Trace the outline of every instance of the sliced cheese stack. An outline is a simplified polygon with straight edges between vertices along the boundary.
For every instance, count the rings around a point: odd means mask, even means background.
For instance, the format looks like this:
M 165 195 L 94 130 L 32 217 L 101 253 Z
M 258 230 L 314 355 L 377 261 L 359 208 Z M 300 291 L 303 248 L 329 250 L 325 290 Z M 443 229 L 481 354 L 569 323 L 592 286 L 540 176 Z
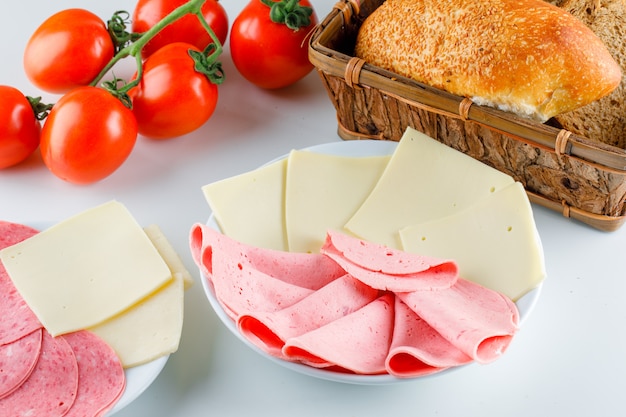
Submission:
M 205 186 L 203 190 L 223 233 L 244 243 L 273 249 L 315 253 L 319 251 L 328 230 L 341 230 L 364 240 L 411 252 L 458 260 L 461 276 L 502 293 L 515 301 L 536 286 L 545 278 L 545 267 L 530 204 L 522 186 L 511 177 L 464 154 L 452 149 L 409 127 L 391 156 L 357 157 L 330 155 L 308 151 L 292 151 L 286 159 L 248 173 Z M 237 223 L 247 225 L 238 229 L 238 234 L 230 234 L 228 226 Z M 276 235 L 285 240 L 278 245 Z
M 0 251 L 0 259 L 17 290 L 45 328 L 53 337 L 87 329 L 100 336 L 115 350 L 126 368 L 146 363 L 177 350 L 182 329 L 184 288 L 192 283 L 190 276 L 165 238 L 155 226 L 144 231 L 120 202 L 112 201 L 81 213 L 27 239 Z

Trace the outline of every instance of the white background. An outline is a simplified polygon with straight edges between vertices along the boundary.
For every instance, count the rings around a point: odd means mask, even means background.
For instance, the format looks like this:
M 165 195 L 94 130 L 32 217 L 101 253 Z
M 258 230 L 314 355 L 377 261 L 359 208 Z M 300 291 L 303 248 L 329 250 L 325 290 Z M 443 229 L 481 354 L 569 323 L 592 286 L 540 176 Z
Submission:
M 470 367 L 437 377 L 386 386 L 359 386 L 334 383 L 299 375 L 260 357 L 227 332 L 208 305 L 199 282 L 187 293 L 184 328 L 180 348 L 170 359 L 161 375 L 143 395 L 120 413 L 118 417 L 211 416 L 340 416 L 345 417 L 384 416 L 615 416 L 623 412 L 623 380 L 626 373 L 626 337 L 623 329 L 626 318 L 624 256 L 626 248 L 626 229 L 606 234 L 535 206 L 536 221 L 545 249 L 548 277 L 538 304 L 503 358 L 490 365 Z M 206 183 L 247 171 L 293 149 L 337 140 L 335 112 L 315 72 L 293 87 L 273 92 L 259 90 L 242 79 L 233 68 L 227 47 L 222 59 L 228 80 L 221 87 L 217 111 L 202 129 L 185 137 L 159 142 L 140 138 L 134 151 L 122 168 L 103 182 L 81 187 L 62 182 L 47 171 L 37 156 L 20 166 L 0 172 L 0 219 L 31 223 L 57 221 L 114 198 L 124 203 L 144 226 L 156 222 L 172 242 L 195 277 L 199 278 L 188 251 L 187 236 L 193 222 L 206 222 L 210 212 L 199 188 Z M 28 38 L 42 20 L 54 12 L 69 7 L 86 7 L 106 19 L 117 9 L 133 11 L 133 0 L 5 1 L 2 13 L 0 83 L 18 87 L 29 96 L 42 94 L 29 84 L 22 70 L 22 52 Z M 232 21 L 244 5 L 244 0 L 222 0 Z M 334 0 L 313 0 L 320 19 L 330 11 Z M 122 64 L 117 75 L 128 76 L 131 68 Z M 56 97 L 44 94 L 44 101 L 54 101 Z

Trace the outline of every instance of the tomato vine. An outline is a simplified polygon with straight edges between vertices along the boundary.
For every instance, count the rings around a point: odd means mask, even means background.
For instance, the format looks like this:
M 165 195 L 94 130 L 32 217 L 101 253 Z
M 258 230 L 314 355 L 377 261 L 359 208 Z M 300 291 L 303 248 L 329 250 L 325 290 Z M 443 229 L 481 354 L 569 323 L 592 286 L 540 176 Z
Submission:
M 143 62 L 141 52 L 142 48 L 162 30 L 167 26 L 189 14 L 195 15 L 210 37 L 212 41 L 202 53 L 189 51 L 196 64 L 196 70 L 204 74 L 215 84 L 221 84 L 225 78 L 223 70 L 218 58 L 223 51 L 223 46 L 210 26 L 204 18 L 201 9 L 206 0 L 189 0 L 188 2 L 176 8 L 146 32 L 142 33 L 130 33 L 126 32 L 128 13 L 123 11 L 117 11 L 109 22 L 109 30 L 117 47 L 117 52 L 113 58 L 90 84 L 92 86 L 97 86 L 107 73 L 121 60 L 130 56 L 135 58 L 137 66 L 137 76 L 132 80 L 126 83 L 116 78 L 112 81 L 106 83 L 103 87 L 120 99 L 127 106 L 132 105 L 127 93 L 139 84 L 143 74 Z

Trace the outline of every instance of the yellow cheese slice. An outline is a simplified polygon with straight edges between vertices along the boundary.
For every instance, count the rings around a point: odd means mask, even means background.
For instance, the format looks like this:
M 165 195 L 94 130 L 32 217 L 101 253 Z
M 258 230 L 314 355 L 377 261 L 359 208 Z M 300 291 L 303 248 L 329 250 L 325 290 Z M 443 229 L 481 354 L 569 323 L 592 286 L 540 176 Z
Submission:
M 536 229 L 531 206 L 521 183 L 514 183 L 478 202 L 463 211 L 430 222 L 409 226 L 399 231 L 404 250 L 422 255 L 453 259 L 457 262 L 462 277 L 504 294 L 515 301 L 540 284 L 546 276 L 543 253 Z
M 125 368 L 137 366 L 174 352 L 178 349 L 183 323 L 184 297 L 184 280 L 181 274 L 176 273 L 173 280 L 163 288 L 119 315 L 97 326 L 87 329 L 95 333 L 108 343 L 116 352 Z
M 443 144 L 409 127 L 405 132 L 379 181 L 370 195 L 361 207 L 346 224 L 345 228 L 361 238 L 400 249 L 401 245 L 398 231 L 406 226 L 427 221 L 452 214 L 463 209 L 512 183 L 513 179 L 509 176 Z
M 288 157 L 285 196 L 285 216 L 288 246 L 290 252 L 304 252 L 317 253 L 323 244 L 328 229 L 342 229 L 344 225 L 365 200 L 378 180 L 389 160 L 390 156 L 350 157 L 324 154 L 308 151 L 292 151 Z
M 111 201 L 78 214 L 22 242 L 0 251 L 0 258 L 19 292 L 47 330 L 54 336 L 91 327 L 118 314 L 172 280 L 172 275 L 167 265 L 143 230 L 124 206 L 116 201 Z
M 220 228 L 221 232 L 239 241 L 250 245 L 279 250 L 287 250 L 287 244 L 284 223 L 284 186 L 287 162 L 285 158 L 257 169 L 203 186 L 202 190 Z
M 144 228 L 144 231 L 147 235 L 161 256 L 168 266 L 172 275 L 179 274 L 183 279 L 185 290 L 189 289 L 193 284 L 193 279 L 191 275 L 184 265 L 181 258 L 158 226 L 154 224 Z

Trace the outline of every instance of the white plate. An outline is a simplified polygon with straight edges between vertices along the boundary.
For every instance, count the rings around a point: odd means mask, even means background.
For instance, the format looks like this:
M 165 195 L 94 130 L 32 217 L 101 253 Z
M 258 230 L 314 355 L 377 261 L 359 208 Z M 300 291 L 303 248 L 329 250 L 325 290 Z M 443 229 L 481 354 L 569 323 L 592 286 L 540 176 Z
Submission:
M 131 403 L 141 395 L 154 381 L 160 373 L 169 359 L 169 355 L 156 359 L 143 365 L 125 369 L 126 383 L 125 391 L 123 395 L 113 408 L 105 415 L 108 417 L 118 412 Z
M 123 395 L 117 402 L 115 406 L 105 415 L 109 417 L 120 411 L 140 396 L 154 381 L 160 373 L 169 359 L 169 355 L 166 355 L 145 364 L 131 368 L 125 369 L 126 385 Z M 32 223 L 28 224 L 37 230 L 44 230 L 55 223 L 50 222 Z
M 288 369 L 313 377 L 338 382 L 365 385 L 386 385 L 414 380 L 415 378 L 400 378 L 390 375 L 363 375 L 349 374 L 310 367 L 302 364 L 283 360 L 272 356 L 250 342 L 240 333 L 235 323 L 225 312 L 217 299 L 213 288 L 201 271 L 202 284 L 210 305 L 227 328 L 249 347 L 264 357 Z M 398 143 L 390 141 L 370 140 L 354 140 L 350 141 L 333 142 L 314 146 L 304 149 L 332 155 L 361 157 L 391 155 L 395 149 Z M 520 326 L 526 320 L 534 308 L 541 292 L 542 283 L 536 288 L 530 291 L 516 302 L 520 315 Z M 473 364 L 453 368 L 434 374 L 418 377 L 422 378 L 435 377 Z M 206 225 L 219 231 L 220 229 L 212 213 Z M 267 163 L 268 164 L 287 157 L 287 154 Z M 536 240 L 540 242 L 538 235 Z

